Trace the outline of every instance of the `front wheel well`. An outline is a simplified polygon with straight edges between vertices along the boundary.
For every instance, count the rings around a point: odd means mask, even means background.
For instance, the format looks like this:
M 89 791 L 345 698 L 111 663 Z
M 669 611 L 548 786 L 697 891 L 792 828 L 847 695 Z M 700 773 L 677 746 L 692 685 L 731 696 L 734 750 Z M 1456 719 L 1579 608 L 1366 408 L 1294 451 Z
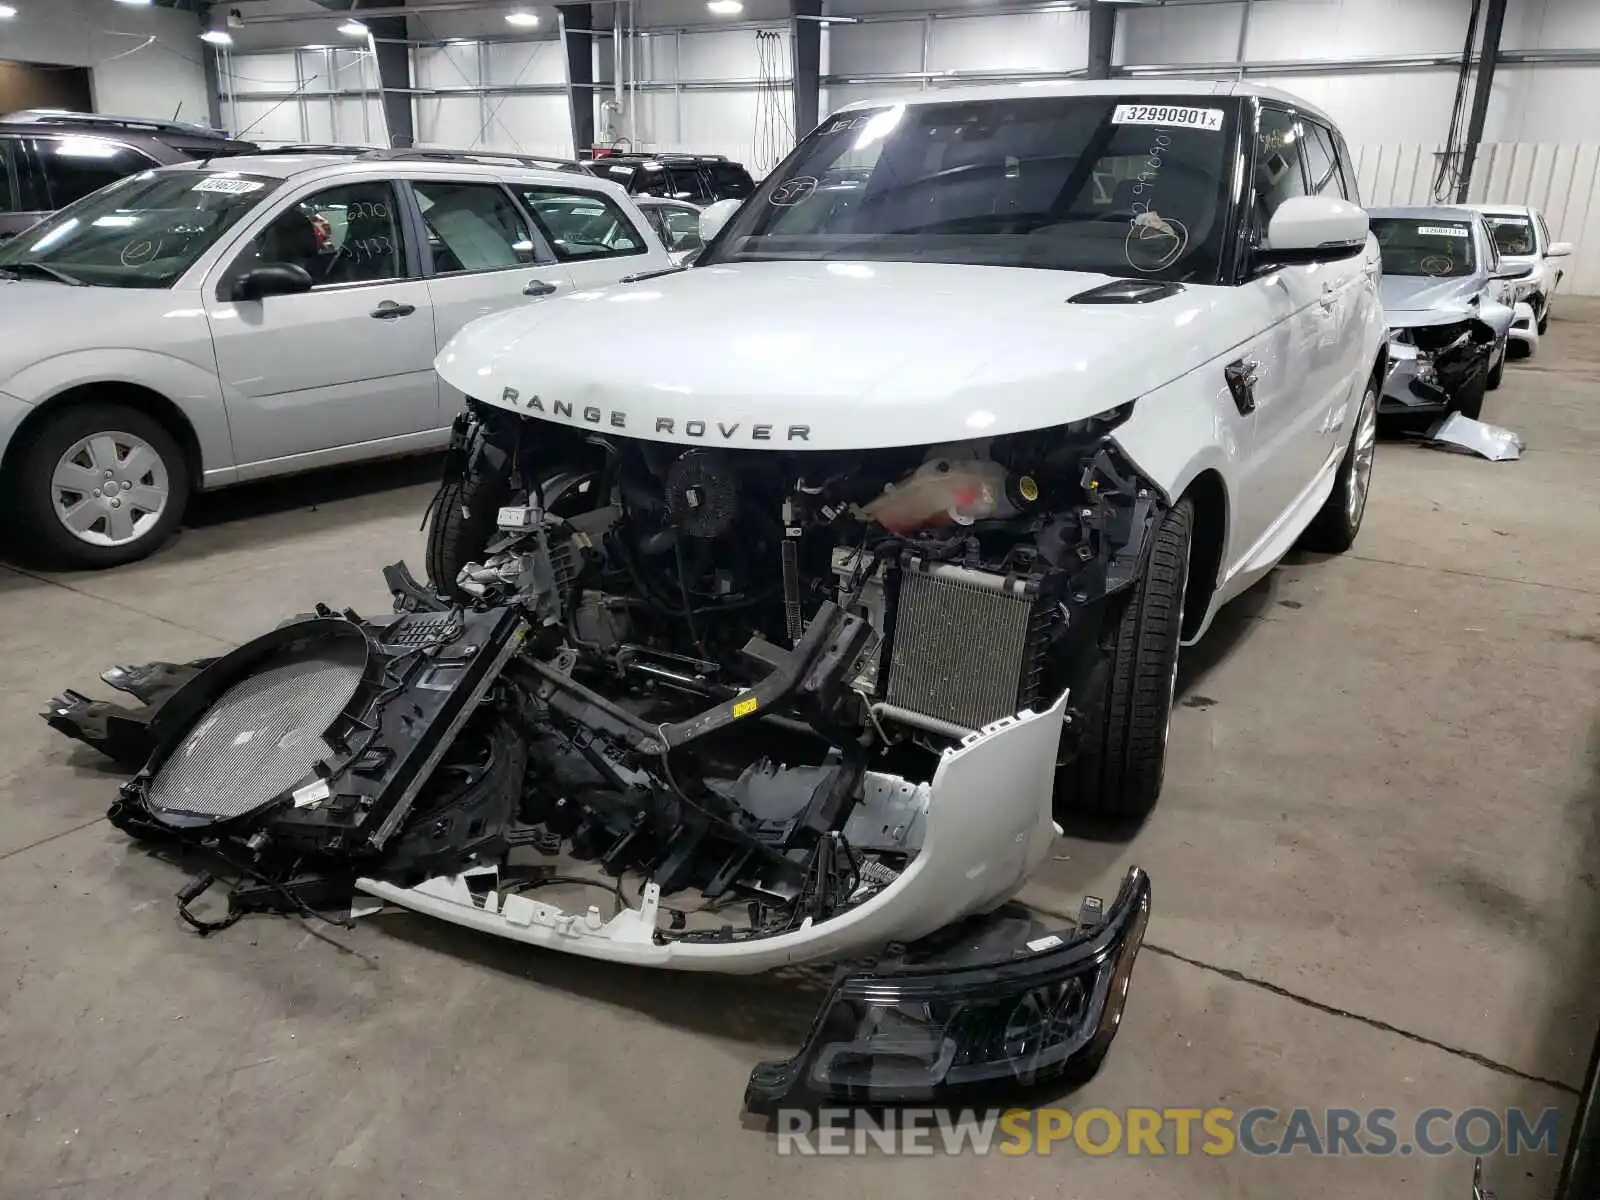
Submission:
M 1189 577 L 1182 621 L 1182 638 L 1191 638 L 1198 632 L 1218 583 L 1226 539 L 1228 516 L 1228 499 L 1223 479 L 1218 472 L 1209 469 L 1201 472 L 1182 494 L 1192 502 L 1191 539 Z
M 75 386 L 34 407 L 23 420 L 12 437 L 0 470 L 10 477 L 20 448 L 33 442 L 32 434 L 46 421 L 67 408 L 93 403 L 120 404 L 140 412 L 161 424 L 178 443 L 185 457 L 185 466 L 193 487 L 198 491 L 202 477 L 202 457 L 198 438 L 191 424 L 176 404 L 160 393 L 141 385 L 120 381 L 109 381 Z

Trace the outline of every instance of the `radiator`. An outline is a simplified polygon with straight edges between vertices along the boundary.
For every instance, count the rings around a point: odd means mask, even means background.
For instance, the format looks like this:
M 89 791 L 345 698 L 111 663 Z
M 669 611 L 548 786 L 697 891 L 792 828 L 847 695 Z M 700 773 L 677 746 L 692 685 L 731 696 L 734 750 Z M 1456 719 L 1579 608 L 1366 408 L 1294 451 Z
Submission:
M 971 730 L 1031 706 L 1037 697 L 1045 615 L 1028 582 L 951 565 L 911 563 L 901 574 L 893 628 L 886 699 L 889 705 Z

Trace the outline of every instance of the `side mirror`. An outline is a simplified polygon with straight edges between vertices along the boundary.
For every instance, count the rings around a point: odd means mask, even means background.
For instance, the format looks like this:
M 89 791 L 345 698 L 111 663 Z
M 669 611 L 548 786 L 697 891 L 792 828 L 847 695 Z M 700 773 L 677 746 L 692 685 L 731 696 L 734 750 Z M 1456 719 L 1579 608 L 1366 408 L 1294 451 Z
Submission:
M 1516 280 L 1526 278 L 1533 273 L 1534 267 L 1530 264 L 1503 267 L 1495 273 L 1494 278 L 1500 280 Z
M 1573 247 L 1571 243 L 1567 242 L 1554 242 L 1549 245 L 1546 251 L 1546 257 L 1565 257 L 1571 255 L 1573 251 Z
M 313 285 L 312 278 L 304 268 L 295 264 L 283 263 L 270 263 L 256 267 L 234 282 L 231 297 L 236 301 L 256 301 L 270 296 L 298 294 L 310 291 Z
M 1297 196 L 1281 203 L 1270 220 L 1265 241 L 1255 252 L 1256 262 L 1272 266 L 1333 262 L 1351 258 L 1363 253 L 1369 233 L 1369 220 L 1364 210 L 1345 199 L 1325 196 Z
M 709 244 L 717 235 L 730 218 L 742 206 L 742 201 L 735 199 L 727 199 L 713 203 L 701 211 L 699 218 L 699 232 L 703 244 Z

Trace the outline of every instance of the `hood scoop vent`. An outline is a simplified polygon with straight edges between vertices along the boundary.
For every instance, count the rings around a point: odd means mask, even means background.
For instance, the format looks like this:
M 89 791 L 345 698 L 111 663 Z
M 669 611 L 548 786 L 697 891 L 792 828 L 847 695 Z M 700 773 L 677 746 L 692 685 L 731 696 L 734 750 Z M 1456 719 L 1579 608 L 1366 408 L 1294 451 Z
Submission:
M 1181 284 L 1147 280 L 1125 279 L 1098 286 L 1070 297 L 1067 303 L 1080 304 L 1144 304 L 1169 298 L 1185 291 Z

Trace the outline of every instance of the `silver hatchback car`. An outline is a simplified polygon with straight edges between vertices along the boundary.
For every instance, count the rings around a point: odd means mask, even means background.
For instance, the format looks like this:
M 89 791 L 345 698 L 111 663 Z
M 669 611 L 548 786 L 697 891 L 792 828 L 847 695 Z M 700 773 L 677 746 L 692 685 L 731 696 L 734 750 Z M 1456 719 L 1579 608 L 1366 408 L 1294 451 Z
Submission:
M 144 557 L 169 538 L 192 492 L 339 463 L 441 449 L 464 398 L 435 376 L 433 358 L 454 333 L 478 316 L 523 304 L 560 302 L 571 294 L 674 266 L 651 223 L 617 185 L 582 173 L 533 167 L 491 156 L 417 151 L 245 156 L 141 172 L 80 200 L 0 248 L 0 478 L 28 549 L 65 566 L 105 567 Z

